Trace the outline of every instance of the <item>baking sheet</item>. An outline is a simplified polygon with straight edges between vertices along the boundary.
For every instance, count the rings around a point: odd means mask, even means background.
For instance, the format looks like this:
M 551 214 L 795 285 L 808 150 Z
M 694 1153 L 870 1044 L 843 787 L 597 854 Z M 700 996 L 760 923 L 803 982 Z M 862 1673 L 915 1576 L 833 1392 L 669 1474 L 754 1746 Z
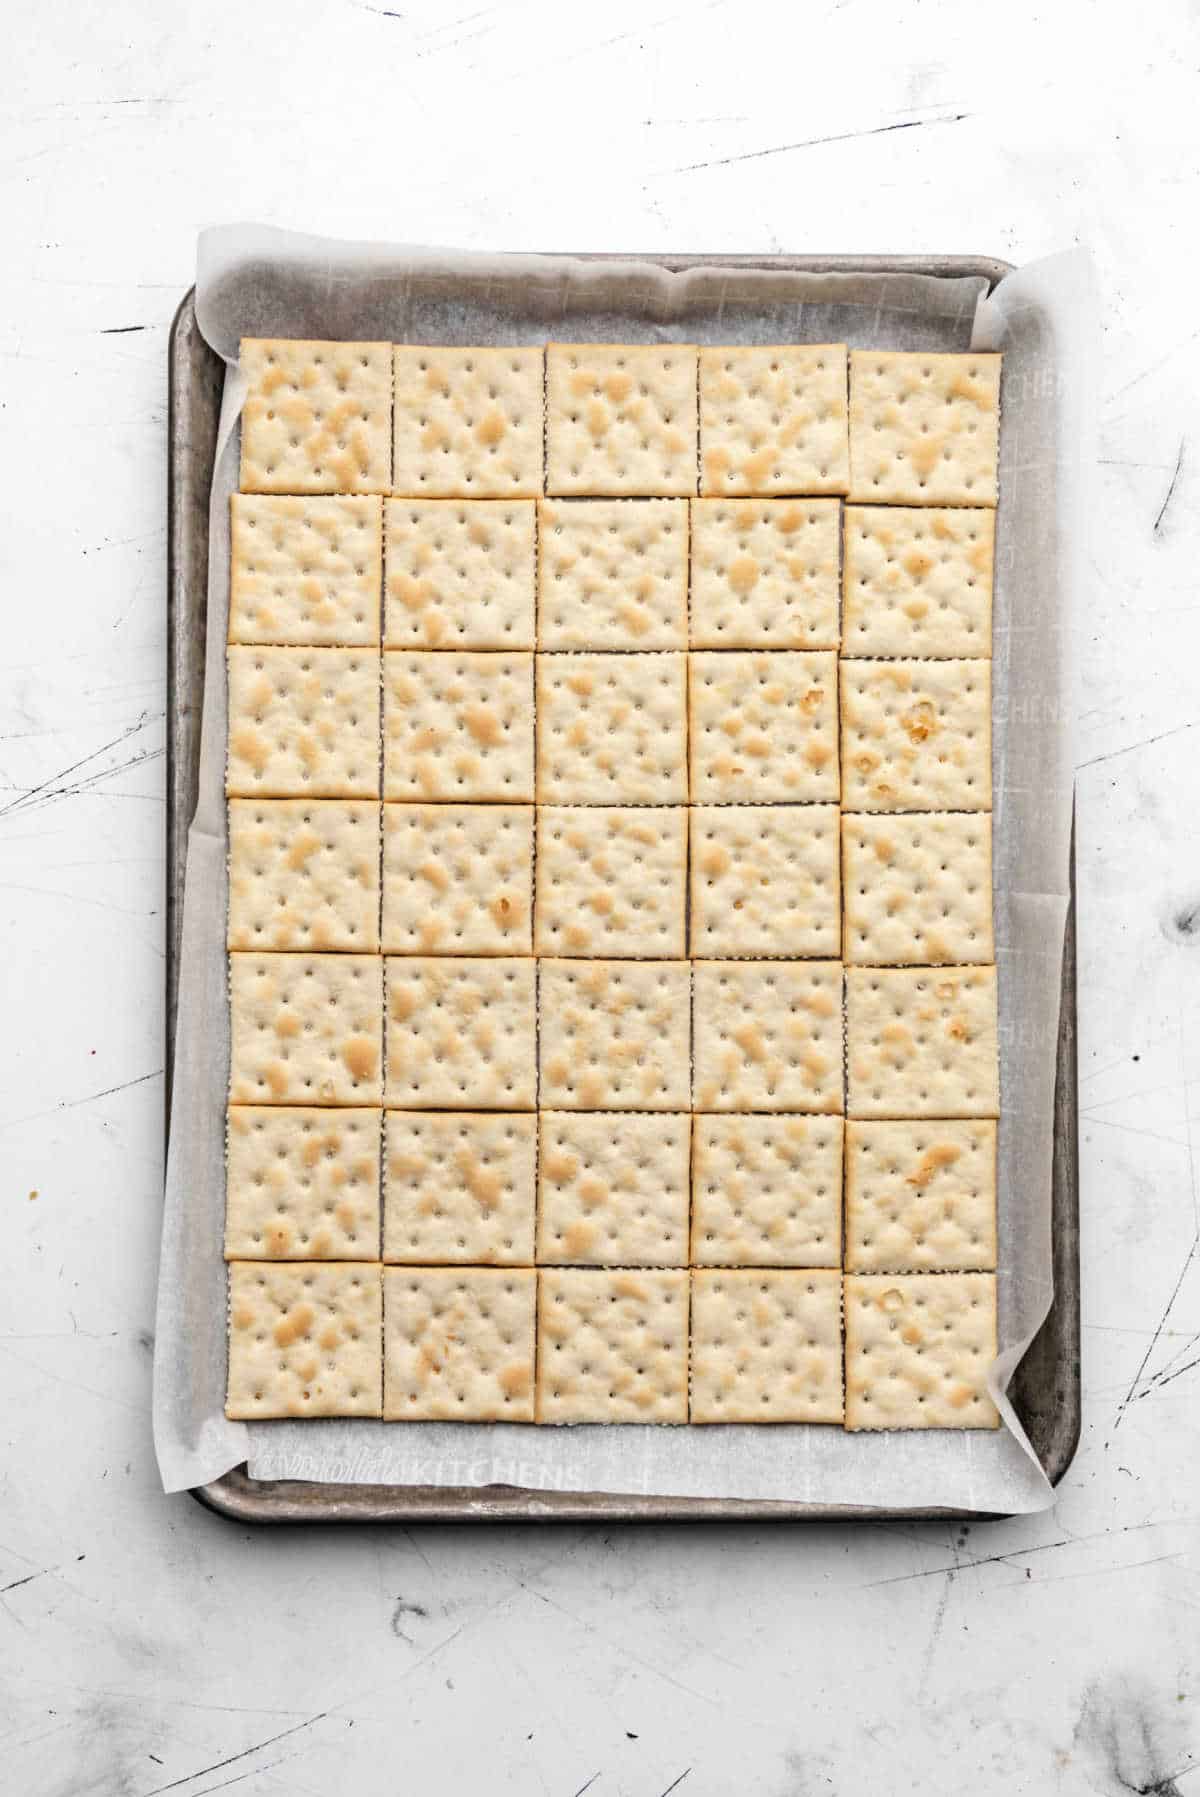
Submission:
M 1087 259 L 1075 252 L 1009 275 L 988 301 L 983 280 L 703 267 L 677 276 L 643 265 L 341 245 L 236 227 L 202 239 L 197 311 L 207 337 L 228 359 L 242 333 L 471 342 L 681 337 L 702 342 L 840 340 L 863 346 L 1005 349 L 1006 357 L 997 569 L 995 742 L 997 943 L 1004 1112 L 1000 1134 L 1001 1384 L 1049 1305 L 1050 1141 L 1062 928 L 1066 905 L 1071 770 L 1070 613 L 1082 552 L 1082 476 L 1088 436 L 1094 312 Z M 1018 1433 L 869 1436 L 798 1427 L 663 1430 L 331 1422 L 232 1424 L 224 1420 L 223 1122 L 228 1045 L 224 937 L 224 622 L 227 608 L 228 494 L 236 480 L 236 419 L 242 384 L 228 377 L 212 499 L 208 660 L 198 809 L 190 834 L 156 1362 L 155 1435 L 166 1489 L 204 1483 L 244 1459 L 255 1477 L 367 1483 L 477 1485 L 499 1482 L 541 1489 L 1019 1511 L 1044 1507 L 1051 1489 Z

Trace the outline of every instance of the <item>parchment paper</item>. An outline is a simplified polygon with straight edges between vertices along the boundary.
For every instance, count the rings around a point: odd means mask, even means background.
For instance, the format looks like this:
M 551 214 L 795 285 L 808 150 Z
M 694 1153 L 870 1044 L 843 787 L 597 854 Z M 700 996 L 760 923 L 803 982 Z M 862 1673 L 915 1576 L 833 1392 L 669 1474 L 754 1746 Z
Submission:
M 1072 790 L 1071 625 L 1084 557 L 1084 469 L 1089 465 L 1095 312 L 1088 257 L 1076 251 L 1019 269 L 986 300 L 982 280 L 713 268 L 675 274 L 637 264 L 338 243 L 245 226 L 212 231 L 200 238 L 197 309 L 203 333 L 229 364 L 212 496 L 208 650 L 199 801 L 189 838 L 175 1068 L 158 1305 L 153 1426 L 165 1490 L 200 1484 L 245 1460 L 253 1477 L 474 1486 L 497 1482 L 534 1488 L 1026 1512 L 1048 1506 L 1053 1496 L 1002 1391 L 1049 1306 L 1052 1109 Z M 999 348 L 1005 352 L 994 637 L 994 855 L 1002 1104 L 999 1144 L 999 1355 L 990 1379 L 1006 1425 L 996 1432 L 859 1434 L 795 1425 L 698 1427 L 397 1424 L 363 1421 L 232 1423 L 225 1420 L 224 1117 L 228 1063 L 224 766 L 229 494 L 237 479 L 237 418 L 244 392 L 235 359 L 242 334 L 459 343 L 688 340 L 704 344 L 847 341 L 851 346 L 932 349 Z

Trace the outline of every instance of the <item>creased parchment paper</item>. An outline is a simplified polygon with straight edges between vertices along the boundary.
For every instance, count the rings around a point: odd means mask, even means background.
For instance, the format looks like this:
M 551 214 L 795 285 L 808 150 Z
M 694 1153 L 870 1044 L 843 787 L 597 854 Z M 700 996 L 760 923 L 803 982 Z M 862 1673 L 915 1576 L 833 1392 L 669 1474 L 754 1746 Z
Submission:
M 1095 311 L 1088 258 L 1078 251 L 1033 264 L 1005 278 L 989 299 L 982 280 L 899 274 L 805 274 L 752 266 L 671 273 L 641 264 L 344 244 L 244 226 L 208 232 L 200 241 L 197 307 L 203 333 L 229 364 L 212 496 L 208 650 L 199 799 L 189 838 L 174 1082 L 158 1304 L 153 1428 L 165 1490 L 202 1484 L 244 1460 L 255 1478 L 466 1486 L 502 1483 L 540 1489 L 1028 1512 L 1048 1506 L 1053 1495 L 1001 1391 L 1050 1304 L 1051 1139 L 1062 933 L 1067 904 L 1072 775 L 1071 623 L 1082 566 Z M 1005 351 L 995 603 L 994 864 L 1001 1051 L 999 1357 L 991 1377 L 1007 1425 L 996 1432 L 861 1434 L 794 1425 L 685 1428 L 337 1422 L 230 1423 L 225 1419 L 224 1118 L 228 1061 L 224 767 L 229 494 L 237 480 L 237 419 L 244 392 L 235 362 L 241 335 L 468 343 L 685 340 L 705 344 L 843 341 L 862 347 Z

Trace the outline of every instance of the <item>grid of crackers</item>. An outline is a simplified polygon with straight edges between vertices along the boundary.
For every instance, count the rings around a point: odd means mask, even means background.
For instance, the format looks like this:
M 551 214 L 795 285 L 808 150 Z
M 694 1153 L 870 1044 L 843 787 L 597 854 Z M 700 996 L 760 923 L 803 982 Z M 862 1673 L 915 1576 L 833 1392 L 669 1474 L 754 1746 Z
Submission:
M 225 1248 L 230 1284 L 229 1416 L 549 1423 L 803 1423 L 859 1429 L 996 1427 L 985 1378 L 996 1348 L 996 1136 L 999 1101 L 991 861 L 991 612 L 1001 358 L 807 346 L 565 345 L 507 348 L 245 340 L 240 490 L 232 500 L 228 763 L 231 1055 Z

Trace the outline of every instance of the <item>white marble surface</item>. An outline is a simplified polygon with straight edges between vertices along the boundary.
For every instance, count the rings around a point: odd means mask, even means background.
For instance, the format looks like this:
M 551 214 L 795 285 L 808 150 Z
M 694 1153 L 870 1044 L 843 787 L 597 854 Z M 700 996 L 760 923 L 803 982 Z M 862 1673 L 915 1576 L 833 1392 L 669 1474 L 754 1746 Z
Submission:
M 1197 1714 L 1200 1304 L 1195 1138 L 1200 1085 L 1199 338 L 1190 296 L 1198 259 L 1197 24 L 1189 7 L 1008 6 L 989 33 L 975 7 L 820 0 L 810 8 L 619 0 L 602 7 L 213 1 L 194 10 L 114 0 L 107 7 L 24 7 L 8 16 L 0 152 L 7 251 L 0 265 L 0 570 L 0 962 L 6 1049 L 0 1103 L 0 1367 L 6 1463 L 0 1487 L 0 1788 L 33 1797 L 342 1793 L 753 1794 L 1200 1792 Z M 329 232 L 497 247 L 755 250 L 973 249 L 1021 260 L 1080 240 L 1093 246 L 1104 295 L 1106 355 L 1089 608 L 1082 631 L 1079 814 L 1085 1427 L 1053 1514 L 985 1527 L 594 1529 L 246 1532 L 158 1491 L 149 1427 L 150 1342 L 160 1193 L 166 336 L 202 224 L 242 215 Z

